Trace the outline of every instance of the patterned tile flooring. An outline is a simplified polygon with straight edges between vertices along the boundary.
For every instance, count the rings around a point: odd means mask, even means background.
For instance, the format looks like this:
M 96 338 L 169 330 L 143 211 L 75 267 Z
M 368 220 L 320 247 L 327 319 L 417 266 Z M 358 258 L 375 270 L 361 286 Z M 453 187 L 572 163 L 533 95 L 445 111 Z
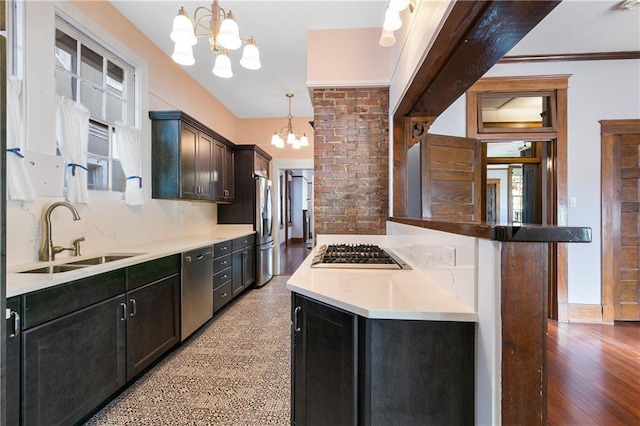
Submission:
M 157 365 L 88 421 L 87 425 L 283 425 L 290 425 L 290 292 L 284 287 L 288 276 L 276 276 L 262 288 L 249 290 Z

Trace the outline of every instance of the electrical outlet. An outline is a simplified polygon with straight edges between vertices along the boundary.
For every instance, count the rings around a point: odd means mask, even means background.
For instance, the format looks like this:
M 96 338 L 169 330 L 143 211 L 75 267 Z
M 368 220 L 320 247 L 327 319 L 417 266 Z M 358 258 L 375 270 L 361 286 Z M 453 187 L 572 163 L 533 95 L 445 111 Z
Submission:
M 456 249 L 453 247 L 448 246 L 444 246 L 443 249 L 441 259 L 443 264 L 449 265 L 452 266 L 456 266 Z

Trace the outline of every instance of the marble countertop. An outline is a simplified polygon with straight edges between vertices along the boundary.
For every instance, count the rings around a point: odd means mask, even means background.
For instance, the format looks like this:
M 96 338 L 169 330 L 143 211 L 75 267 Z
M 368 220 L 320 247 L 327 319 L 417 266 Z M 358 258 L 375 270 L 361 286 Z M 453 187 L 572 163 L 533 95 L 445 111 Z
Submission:
M 79 257 L 69 257 L 61 258 L 51 262 L 35 262 L 9 266 L 7 270 L 7 283 L 6 287 L 7 297 L 11 297 L 50 287 L 83 278 L 92 276 L 167 256 L 207 246 L 211 246 L 216 243 L 247 235 L 253 234 L 252 230 L 233 230 L 216 234 L 215 236 L 197 236 L 151 242 L 135 245 L 125 246 L 110 250 L 102 250 L 101 252 L 84 254 Z M 135 254 L 131 257 L 99 265 L 89 266 L 72 271 L 48 274 L 44 273 L 18 273 L 21 271 L 48 266 L 63 264 L 63 263 L 95 257 L 106 254 Z
M 408 270 L 311 268 L 311 261 L 318 247 L 316 247 L 289 279 L 286 286 L 291 291 L 367 318 L 378 319 L 478 322 L 478 317 L 474 307 L 467 306 L 437 286 L 429 277 L 409 263 L 412 268 Z M 379 245 L 384 248 L 384 237 L 381 236 Z

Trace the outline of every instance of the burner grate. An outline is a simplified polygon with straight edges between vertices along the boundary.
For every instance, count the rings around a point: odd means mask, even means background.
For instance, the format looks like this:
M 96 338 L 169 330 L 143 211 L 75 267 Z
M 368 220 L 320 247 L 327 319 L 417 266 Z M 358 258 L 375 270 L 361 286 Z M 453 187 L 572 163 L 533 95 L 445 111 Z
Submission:
M 368 244 L 331 244 L 320 246 L 312 262 L 312 267 L 361 268 L 392 269 L 402 269 L 404 263 L 397 260 L 385 250 L 376 245 Z

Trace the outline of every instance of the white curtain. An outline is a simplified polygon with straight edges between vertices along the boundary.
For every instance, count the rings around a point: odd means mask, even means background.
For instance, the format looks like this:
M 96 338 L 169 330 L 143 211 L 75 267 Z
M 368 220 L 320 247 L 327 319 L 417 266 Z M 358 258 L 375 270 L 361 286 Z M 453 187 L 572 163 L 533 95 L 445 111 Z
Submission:
M 75 203 L 89 203 L 89 197 L 87 187 L 87 178 L 89 171 L 87 167 L 87 152 L 89 129 L 89 121 L 90 113 L 85 107 L 58 94 L 56 109 L 56 134 L 58 146 L 65 162 L 67 189 L 66 200 Z
M 23 81 L 13 76 L 7 77 L 7 90 L 6 94 L 7 108 L 7 154 L 6 158 L 7 172 L 7 185 L 8 199 L 13 200 L 26 201 L 33 200 L 37 195 L 28 173 L 24 156 L 25 148 L 24 125 L 22 106 L 22 93 Z
M 136 128 L 127 126 L 120 122 L 115 122 L 115 139 L 117 152 L 123 168 L 126 178 L 125 204 L 130 205 L 141 205 L 145 203 L 145 199 L 142 184 L 141 156 L 140 137 L 140 131 Z

